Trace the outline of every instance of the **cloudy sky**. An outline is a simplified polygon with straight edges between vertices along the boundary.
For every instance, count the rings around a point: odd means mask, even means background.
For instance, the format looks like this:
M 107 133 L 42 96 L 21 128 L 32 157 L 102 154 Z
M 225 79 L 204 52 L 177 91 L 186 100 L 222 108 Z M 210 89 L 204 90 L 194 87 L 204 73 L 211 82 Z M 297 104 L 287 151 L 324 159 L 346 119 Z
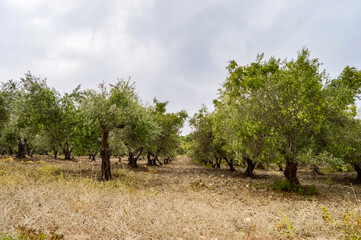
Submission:
M 155 96 L 162 101 L 169 100 L 169 111 L 188 110 L 191 116 L 200 108 L 203 103 L 210 107 L 220 85 L 228 75 L 225 69 L 229 60 L 235 59 L 239 64 L 247 64 L 254 60 L 257 54 L 264 52 L 266 57 L 293 58 L 302 47 L 306 46 L 310 49 L 312 57 L 319 58 L 326 70 L 333 76 L 337 76 L 347 64 L 361 68 L 361 1 L 353 0 L 252 0 L 101 0 L 0 0 L 0 81 L 21 78 L 28 70 L 37 76 L 48 79 L 48 84 L 61 92 L 68 92 L 80 84 L 84 88 L 95 88 L 101 82 L 113 83 L 118 78 L 126 79 L 130 76 L 136 83 L 140 97 L 145 101 L 151 101 Z M 184 133 L 190 130 L 186 127 Z

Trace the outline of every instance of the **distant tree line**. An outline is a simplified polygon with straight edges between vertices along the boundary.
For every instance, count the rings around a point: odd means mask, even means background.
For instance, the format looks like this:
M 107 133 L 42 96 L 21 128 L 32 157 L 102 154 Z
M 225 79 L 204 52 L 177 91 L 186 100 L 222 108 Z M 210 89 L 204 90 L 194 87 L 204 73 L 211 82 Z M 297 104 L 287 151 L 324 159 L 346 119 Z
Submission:
M 194 130 L 190 135 L 191 140 L 188 146 L 188 154 L 200 162 L 219 167 L 222 161 L 229 165 L 230 170 L 234 170 L 234 163 L 246 165 L 246 176 L 252 176 L 256 165 L 277 164 L 283 172 L 286 179 L 293 184 L 299 185 L 297 171 L 299 164 L 309 164 L 317 171 L 317 165 L 326 163 L 341 166 L 345 164 L 351 165 L 357 173 L 357 181 L 361 183 L 361 121 L 356 116 L 356 102 L 361 91 L 361 72 L 354 67 L 347 66 L 337 78 L 332 79 L 325 71 L 321 71 L 318 59 L 311 59 L 309 50 L 305 48 L 299 52 L 296 59 L 282 61 L 273 57 L 265 61 L 263 54 L 258 56 L 256 61 L 244 66 L 240 66 L 234 61 L 230 61 L 228 68 L 228 76 L 219 91 L 218 97 L 214 102 L 215 111 L 209 112 L 205 106 L 194 115 L 190 122 Z
M 55 159 L 61 152 L 65 159 L 70 159 L 74 155 L 89 155 L 93 160 L 98 153 L 102 157 L 101 175 L 102 179 L 107 180 L 111 179 L 110 155 L 123 156 L 127 155 L 130 167 L 137 167 L 137 161 L 141 155 L 147 155 L 149 165 L 154 165 L 161 161 L 157 158 L 162 158 L 165 163 L 175 156 L 180 143 L 180 131 L 187 117 L 187 113 L 183 111 L 175 113 L 166 113 L 167 102 L 160 102 L 155 98 L 152 105 L 143 103 L 137 94 L 135 88 L 135 84 L 130 81 L 119 80 L 114 84 L 107 85 L 103 83 L 99 85 L 99 89 L 81 90 L 79 86 L 70 93 L 60 94 L 56 89 L 48 87 L 46 80 L 33 76 L 30 72 L 18 81 L 11 80 L 2 83 L 0 94 L 0 154 L 14 155 L 18 158 L 32 157 L 34 153 L 41 154 L 53 154 Z

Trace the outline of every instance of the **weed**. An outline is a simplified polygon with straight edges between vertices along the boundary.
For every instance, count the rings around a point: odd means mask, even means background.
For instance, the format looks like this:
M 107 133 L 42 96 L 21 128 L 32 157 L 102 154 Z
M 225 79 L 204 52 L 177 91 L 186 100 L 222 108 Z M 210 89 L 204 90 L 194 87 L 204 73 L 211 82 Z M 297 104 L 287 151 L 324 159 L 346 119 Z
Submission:
M 334 220 L 333 216 L 331 215 L 326 207 L 322 206 L 321 205 L 321 209 L 323 213 L 323 217 L 322 215 L 323 220 L 327 223 L 329 223 L 333 224 Z
M 294 228 L 285 214 L 281 212 L 281 215 L 283 219 L 283 221 L 278 222 L 276 225 L 276 227 L 279 233 L 283 235 L 287 238 L 293 238 L 294 234 Z
M 0 233 L 0 239 L 3 240 L 52 240 L 61 240 L 65 237 L 61 234 L 55 233 L 55 231 L 51 231 L 50 233 L 46 235 L 43 231 L 30 228 L 26 226 L 18 226 L 17 230 L 18 234 L 17 236 L 11 236 L 10 234 Z
M 349 212 L 345 214 L 344 215 L 342 219 L 341 226 L 344 232 L 344 235 L 345 239 L 356 240 L 360 240 L 361 238 L 361 216 L 356 214 L 353 212 Z

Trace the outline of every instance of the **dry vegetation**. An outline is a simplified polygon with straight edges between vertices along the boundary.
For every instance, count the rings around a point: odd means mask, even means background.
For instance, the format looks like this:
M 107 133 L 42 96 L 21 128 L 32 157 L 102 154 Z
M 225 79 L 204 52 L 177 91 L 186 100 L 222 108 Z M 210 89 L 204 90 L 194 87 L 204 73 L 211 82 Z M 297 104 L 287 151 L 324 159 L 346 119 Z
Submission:
M 274 180 L 283 178 L 280 172 L 268 170 L 256 171 L 257 179 L 244 178 L 240 172 L 230 172 L 226 169 L 205 168 L 194 163 L 188 157 L 180 156 L 169 165 L 157 167 L 147 167 L 143 165 L 135 171 L 113 159 L 113 180 L 109 182 L 101 182 L 97 180 L 101 161 L 91 162 L 85 157 L 72 161 L 66 161 L 37 158 L 26 161 L 17 161 L 10 158 L 0 160 L 0 238 L 7 236 L 14 238 L 26 229 L 34 229 L 42 232 L 49 237 L 58 233 L 58 238 L 71 239 L 230 239 L 357 239 L 361 234 L 361 186 L 352 184 L 354 173 L 336 173 L 318 176 L 307 170 L 300 171 L 300 179 L 303 184 L 315 184 L 320 191 L 318 196 L 305 196 L 286 193 L 276 193 L 268 187 Z

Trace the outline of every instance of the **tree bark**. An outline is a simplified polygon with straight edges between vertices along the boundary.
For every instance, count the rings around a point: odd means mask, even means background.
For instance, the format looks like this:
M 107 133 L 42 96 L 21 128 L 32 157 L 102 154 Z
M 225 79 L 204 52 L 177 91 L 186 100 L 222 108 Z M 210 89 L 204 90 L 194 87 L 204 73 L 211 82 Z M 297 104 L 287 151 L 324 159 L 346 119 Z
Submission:
M 291 158 L 287 158 L 286 161 L 286 167 L 284 171 L 284 175 L 288 181 L 292 183 L 293 184 L 300 185 L 300 183 L 297 177 L 297 168 L 298 164 L 292 159 Z
M 354 164 L 354 169 L 356 170 L 357 174 L 356 181 L 359 183 L 361 183 L 361 164 L 355 163 Z
M 235 169 L 233 165 L 233 159 L 232 157 L 229 161 L 227 158 L 224 158 L 228 165 L 229 165 L 230 169 L 230 171 L 235 171 Z
M 147 151 L 147 164 L 148 166 L 152 166 L 153 164 L 151 157 L 151 152 L 149 151 Z
M 17 158 L 21 159 L 26 157 L 25 154 L 25 144 L 23 139 L 19 139 L 18 148 Z
M 108 143 L 109 135 L 109 130 L 103 126 L 102 131 L 101 151 L 102 162 L 101 167 L 101 177 L 102 179 L 107 181 L 111 180 L 111 173 L 110 156 L 109 141 Z
M 243 157 L 243 158 L 246 162 L 247 163 L 247 167 L 245 172 L 245 176 L 248 177 L 252 177 L 254 176 L 253 172 L 255 168 L 256 164 L 256 163 L 253 162 L 252 159 L 251 159 L 248 157 Z
M 137 161 L 141 154 L 143 150 L 143 147 L 140 148 L 136 151 L 134 152 L 129 151 L 129 155 L 128 159 L 129 161 L 128 166 L 129 164 L 132 168 L 136 168 L 138 167 L 137 162 Z M 136 157 L 137 152 L 138 152 L 138 154 Z

